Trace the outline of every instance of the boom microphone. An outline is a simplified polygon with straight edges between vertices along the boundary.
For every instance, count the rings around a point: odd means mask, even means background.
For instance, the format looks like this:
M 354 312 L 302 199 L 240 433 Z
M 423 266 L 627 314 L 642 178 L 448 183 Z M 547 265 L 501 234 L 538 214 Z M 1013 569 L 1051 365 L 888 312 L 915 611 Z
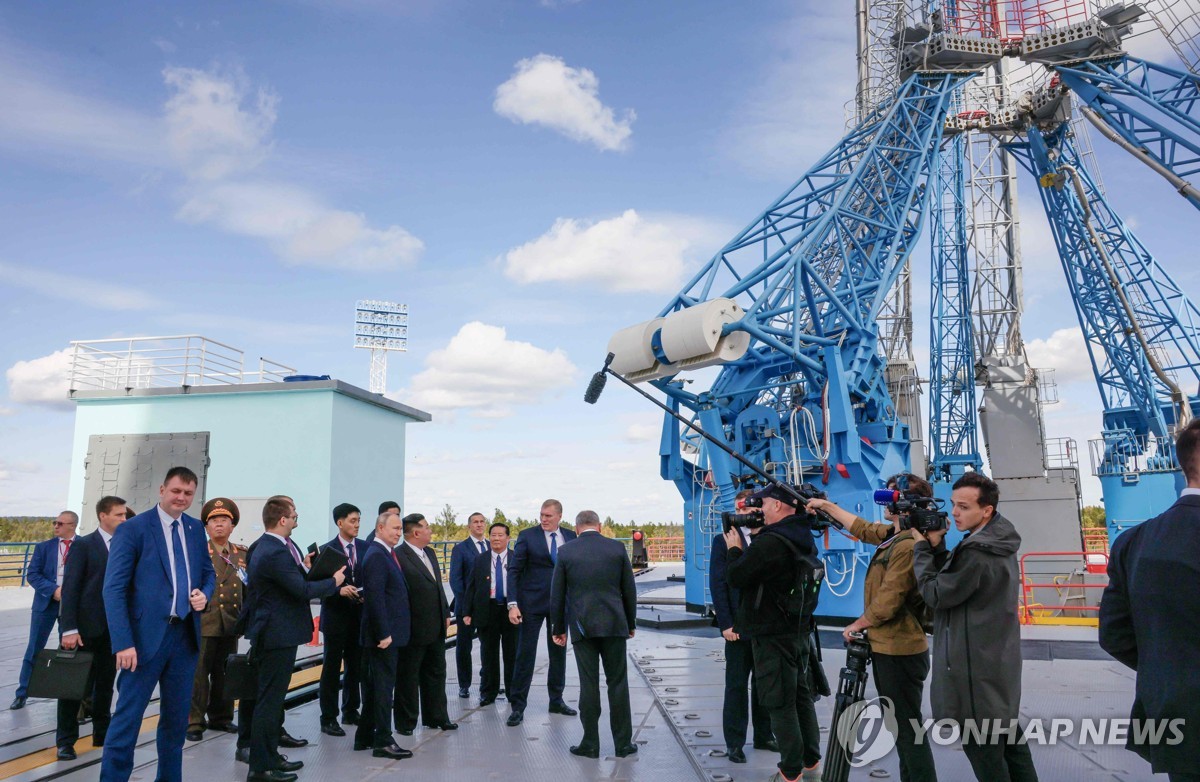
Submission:
M 586 390 L 584 397 L 584 401 L 589 404 L 595 404 L 598 400 L 606 385 L 607 377 L 605 372 L 602 370 L 594 374 Z
M 610 366 L 616 355 L 611 352 L 607 354 L 603 367 L 601 370 L 594 374 L 586 390 L 584 397 L 585 403 L 591 404 L 595 404 L 598 400 L 605 387 Z

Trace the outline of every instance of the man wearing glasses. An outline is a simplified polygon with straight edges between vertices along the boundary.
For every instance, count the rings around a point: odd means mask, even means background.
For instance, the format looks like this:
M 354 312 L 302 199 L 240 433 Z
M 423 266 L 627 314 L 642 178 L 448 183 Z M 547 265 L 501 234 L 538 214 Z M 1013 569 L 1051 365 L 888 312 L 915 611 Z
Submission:
M 23 660 L 17 690 L 9 709 L 18 710 L 24 707 L 27 699 L 26 695 L 36 653 L 45 647 L 50 634 L 59 617 L 61 594 L 65 564 L 75 537 L 79 516 L 71 511 L 62 511 L 53 524 L 55 537 L 40 543 L 35 547 L 27 570 L 26 579 L 35 591 L 31 619 L 29 639 Z

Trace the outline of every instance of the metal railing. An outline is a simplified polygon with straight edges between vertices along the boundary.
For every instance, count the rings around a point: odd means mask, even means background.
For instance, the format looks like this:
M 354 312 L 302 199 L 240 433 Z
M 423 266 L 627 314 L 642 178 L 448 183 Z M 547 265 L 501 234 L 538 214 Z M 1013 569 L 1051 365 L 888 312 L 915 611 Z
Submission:
M 653 563 L 670 563 L 684 561 L 684 539 L 681 535 L 671 537 L 646 538 L 645 543 L 649 561 Z M 453 547 L 460 541 L 434 541 L 429 544 L 434 550 L 441 573 L 443 581 L 448 581 L 451 555 Z M 630 554 L 632 549 L 632 539 L 627 537 L 613 538 L 622 542 Z
M 1078 454 L 1077 443 L 1073 438 L 1065 437 L 1049 438 L 1044 441 L 1046 469 L 1071 469 L 1078 470 Z
M 1143 473 L 1172 472 L 1179 469 L 1174 452 L 1174 434 L 1164 438 L 1121 431 L 1103 432 L 1102 437 L 1088 441 L 1092 474 L 1098 477 Z
M 37 542 L 0 543 L 0 585 L 7 586 L 25 586 L 27 582 L 26 575 L 30 559 Z
M 279 382 L 297 370 L 260 356 L 257 369 L 247 369 L 244 351 L 199 335 L 177 335 L 82 341 L 73 341 L 70 380 L 70 391 L 107 390 L 125 390 L 139 388 L 171 388 L 210 385 L 232 385 L 263 382 Z
M 1072 595 L 1073 590 L 1103 589 L 1107 583 L 1096 582 L 1090 583 L 1081 580 L 1086 573 L 1107 572 L 1108 554 L 1104 552 L 1072 551 L 1052 551 L 1048 552 L 1029 552 L 1020 557 L 1019 562 L 1022 591 L 1020 608 L 1020 620 L 1022 624 L 1097 624 L 1098 618 L 1084 616 L 1084 612 L 1095 612 L 1098 616 L 1099 606 L 1099 595 L 1095 605 L 1084 603 L 1084 591 Z M 1068 562 L 1072 564 L 1082 561 L 1087 563 L 1086 571 L 1072 566 L 1070 570 L 1057 575 L 1053 575 L 1051 581 L 1034 582 L 1029 580 L 1026 561 L 1031 558 L 1039 558 L 1043 560 Z M 1035 601 L 1034 589 L 1053 590 L 1058 602 L 1051 604 Z M 1063 612 L 1076 612 L 1074 617 Z M 1038 573 L 1038 578 L 1044 578 L 1046 574 Z

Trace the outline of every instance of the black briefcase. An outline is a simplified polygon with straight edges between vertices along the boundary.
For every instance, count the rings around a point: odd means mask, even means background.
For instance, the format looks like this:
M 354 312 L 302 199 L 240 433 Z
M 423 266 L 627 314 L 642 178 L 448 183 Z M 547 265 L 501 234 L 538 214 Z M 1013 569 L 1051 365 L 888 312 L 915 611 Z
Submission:
M 27 693 L 28 697 L 56 699 L 75 701 L 83 700 L 87 694 L 88 682 L 94 656 L 93 652 L 80 650 L 43 649 L 36 654 L 34 665 Z
M 229 654 L 225 661 L 225 671 L 224 694 L 227 698 L 236 699 L 255 698 L 257 693 L 257 668 L 248 654 Z

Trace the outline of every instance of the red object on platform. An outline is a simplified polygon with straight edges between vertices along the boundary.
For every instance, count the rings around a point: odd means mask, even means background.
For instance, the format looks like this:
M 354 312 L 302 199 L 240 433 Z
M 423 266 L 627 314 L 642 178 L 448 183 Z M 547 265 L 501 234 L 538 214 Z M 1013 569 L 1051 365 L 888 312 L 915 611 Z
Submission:
M 850 476 L 848 469 L 843 463 L 838 463 L 836 467 L 837 472 L 844 478 L 849 478 Z
M 316 646 L 320 645 L 320 621 L 319 617 L 313 617 L 313 634 L 311 639 L 307 646 Z

